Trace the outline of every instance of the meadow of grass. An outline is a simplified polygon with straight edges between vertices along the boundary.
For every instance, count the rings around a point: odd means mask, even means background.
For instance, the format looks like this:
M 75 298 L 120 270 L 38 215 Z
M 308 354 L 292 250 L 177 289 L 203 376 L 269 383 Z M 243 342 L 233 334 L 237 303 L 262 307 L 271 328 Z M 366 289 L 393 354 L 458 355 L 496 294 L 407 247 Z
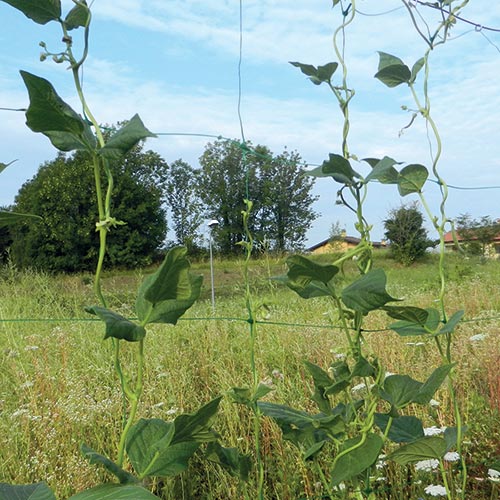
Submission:
M 84 307 L 95 304 L 91 276 L 53 276 L 29 271 L 21 272 L 7 266 L 0 271 L 0 340 L 0 481 L 19 484 L 46 481 L 61 499 L 106 479 L 104 471 L 86 463 L 79 450 L 81 442 L 112 458 L 118 443 L 122 409 L 121 391 L 115 378 L 110 340 L 103 341 L 103 326 L 84 313 Z M 240 260 L 215 260 L 216 312 L 211 312 L 209 263 L 194 263 L 191 272 L 205 274 L 203 295 L 177 326 L 158 325 L 150 329 L 146 343 L 146 374 L 140 416 L 169 419 L 182 412 L 190 412 L 233 387 L 251 386 L 252 380 L 249 365 L 249 331 L 244 293 L 243 264 Z M 452 255 L 446 262 L 447 284 L 446 302 L 450 310 L 465 309 L 465 319 L 454 336 L 453 357 L 457 364 L 457 395 L 468 428 L 464 446 L 469 470 L 468 499 L 496 499 L 495 484 L 487 479 L 488 465 L 500 456 L 500 378 L 498 367 L 500 360 L 500 261 L 482 263 Z M 259 377 L 276 387 L 265 399 L 309 411 L 317 411 L 309 398 L 312 385 L 303 365 L 303 359 L 327 368 L 335 357 L 346 350 L 345 340 L 329 323 L 330 305 L 323 299 L 305 300 L 268 278 L 286 273 L 285 259 L 263 258 L 251 262 L 251 286 L 259 320 L 256 358 Z M 301 460 L 299 452 L 281 437 L 280 429 L 268 419 L 262 419 L 262 451 L 266 474 L 266 499 L 325 498 L 315 470 Z M 387 329 L 390 319 L 381 313 L 369 315 L 365 342 L 389 372 L 406 374 L 423 381 L 441 361 L 432 341 L 416 337 L 400 337 Z M 217 499 L 244 498 L 245 486 L 200 456 L 195 458 L 186 472 L 175 478 L 149 486 L 168 500 L 198 498 Z M 388 276 L 388 292 L 406 303 L 422 307 L 432 307 L 439 286 L 436 270 L 436 255 L 408 268 L 398 266 L 383 254 L 375 255 L 375 267 L 383 267 Z M 215 426 L 226 446 L 234 446 L 249 454 L 253 453 L 251 414 L 225 397 Z M 422 495 L 422 487 L 433 482 L 433 473 L 388 467 L 376 498 L 415 499 Z M 145 273 L 131 272 L 105 275 L 103 287 L 112 308 L 123 315 L 132 316 L 136 288 Z M 440 406 L 411 409 L 429 426 L 450 426 L 453 418 L 450 399 L 444 386 L 435 397 Z M 354 270 L 347 268 L 344 281 L 354 276 Z M 332 256 L 320 256 L 320 262 L 331 261 Z M 250 483 L 246 491 L 256 491 Z

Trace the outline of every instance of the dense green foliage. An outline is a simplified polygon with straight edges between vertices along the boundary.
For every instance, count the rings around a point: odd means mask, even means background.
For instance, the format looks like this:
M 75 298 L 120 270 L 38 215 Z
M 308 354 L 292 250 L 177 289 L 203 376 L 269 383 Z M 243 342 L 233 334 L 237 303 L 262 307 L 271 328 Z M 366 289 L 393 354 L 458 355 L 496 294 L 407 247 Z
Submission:
M 14 262 L 21 267 L 35 267 L 43 270 L 72 272 L 93 269 L 96 264 L 99 238 L 95 230 L 97 219 L 93 169 L 87 155 L 81 151 L 69 156 L 59 154 L 56 159 L 43 165 L 32 179 L 23 185 L 16 198 L 15 207 L 17 211 L 40 215 L 43 220 L 36 224 L 25 224 L 12 229 L 13 241 L 11 252 Z M 146 184 L 141 178 L 144 174 L 144 163 L 153 167 L 163 161 L 155 153 L 139 154 L 135 153 L 124 162 L 111 162 L 110 167 L 115 179 L 113 206 L 115 217 L 126 224 L 116 226 L 111 231 L 106 260 L 109 266 L 133 267 L 146 265 L 151 262 L 165 235 L 166 225 L 161 203 L 160 192 L 152 183 Z
M 177 244 L 185 245 L 188 249 L 189 253 L 193 253 L 199 245 L 198 229 L 202 222 L 203 216 L 202 204 L 197 194 L 197 186 L 198 178 L 197 171 L 187 163 L 180 159 L 173 162 L 169 167 L 168 178 L 165 184 L 164 191 L 164 197 L 167 203 L 168 211 L 171 218 Z
M 422 215 L 415 204 L 407 206 L 403 205 L 396 209 L 391 210 L 388 219 L 384 220 L 385 232 L 385 236 L 390 242 L 390 247 L 391 253 L 394 259 L 403 264 L 408 265 L 412 263 L 423 256 L 428 248 L 434 247 L 436 243 L 429 239 L 427 235 L 427 231 L 423 226 L 424 220 Z
M 275 157 L 267 147 L 260 146 L 250 149 L 243 149 L 234 141 L 217 141 L 208 145 L 200 159 L 199 195 L 207 209 L 207 215 L 218 220 L 220 225 L 214 233 L 214 239 L 221 252 L 227 254 L 238 252 L 238 244 L 243 238 L 244 231 L 241 213 L 245 208 L 244 200 L 249 199 L 253 202 L 252 215 L 249 221 L 249 229 L 258 241 L 267 241 L 269 247 L 278 251 L 301 248 L 307 231 L 316 217 L 311 205 L 316 199 L 311 193 L 314 182 L 312 178 L 305 176 L 300 157 L 297 153 L 284 152 Z
M 484 257 L 487 255 L 488 247 L 500 233 L 500 224 L 489 216 L 483 216 L 478 219 L 474 219 L 468 214 L 461 214 L 456 220 L 456 227 L 460 241 L 461 239 L 461 246 L 468 255 L 480 255 Z

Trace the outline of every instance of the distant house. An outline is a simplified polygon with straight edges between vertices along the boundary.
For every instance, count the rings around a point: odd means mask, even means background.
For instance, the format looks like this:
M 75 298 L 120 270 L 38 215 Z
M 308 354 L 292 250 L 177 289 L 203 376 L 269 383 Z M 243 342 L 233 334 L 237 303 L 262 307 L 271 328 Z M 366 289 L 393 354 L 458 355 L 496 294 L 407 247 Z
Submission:
M 488 244 L 486 248 L 485 256 L 500 258 L 500 233 L 494 237 Z M 452 232 L 450 231 L 444 235 L 444 242 L 445 248 L 451 251 L 456 251 L 458 249 L 454 241 Z M 466 238 L 461 236 L 459 232 L 455 232 L 458 243 L 465 243 L 470 242 L 477 241 L 477 238 Z
M 339 252 L 343 252 L 357 246 L 361 240 L 356 237 L 348 236 L 343 233 L 342 235 L 334 239 L 330 238 L 322 241 L 308 248 L 307 251 L 316 254 Z M 380 242 L 372 242 L 373 248 L 385 248 L 388 246 L 384 240 Z

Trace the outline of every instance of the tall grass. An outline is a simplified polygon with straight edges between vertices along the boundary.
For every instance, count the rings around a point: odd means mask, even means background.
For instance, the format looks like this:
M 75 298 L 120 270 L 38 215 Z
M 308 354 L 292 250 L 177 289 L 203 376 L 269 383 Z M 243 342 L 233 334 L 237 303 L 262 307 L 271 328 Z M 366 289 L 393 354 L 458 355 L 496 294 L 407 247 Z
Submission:
M 93 304 L 93 292 L 85 276 L 56 276 L 4 268 L 0 282 L 1 301 L 0 306 L 0 481 L 20 484 L 46 480 L 61 499 L 105 479 L 101 470 L 87 464 L 78 450 L 82 441 L 101 452 L 113 454 L 121 423 L 121 394 L 114 379 L 111 346 L 103 337 L 102 324 L 87 320 L 82 307 Z M 189 312 L 190 320 L 180 321 L 177 326 L 158 325 L 151 330 L 146 349 L 147 368 L 141 416 L 168 418 L 193 409 L 236 386 L 249 386 L 252 382 L 247 359 L 249 340 L 240 262 L 219 260 L 215 262 L 216 318 L 212 313 L 207 265 L 195 263 L 193 271 L 206 274 L 204 296 Z M 458 390 L 468 430 L 464 447 L 471 472 L 467 497 L 482 500 L 491 497 L 491 484 L 485 479 L 489 461 L 500 454 L 498 431 L 500 427 L 500 383 L 497 375 L 500 352 L 499 319 L 487 319 L 500 316 L 500 262 L 481 263 L 458 258 L 448 261 L 448 304 L 466 310 L 466 319 L 455 336 Z M 257 297 L 260 334 L 256 354 L 258 377 L 276 387 L 267 399 L 306 410 L 314 408 L 308 397 L 312 386 L 303 366 L 305 358 L 326 368 L 345 348 L 344 337 L 328 326 L 327 305 L 320 299 L 305 301 L 267 278 L 284 272 L 283 260 L 253 261 L 251 285 Z M 281 438 L 281 432 L 270 420 L 262 420 L 262 446 L 266 477 L 266 499 L 321 498 L 321 487 L 315 470 L 302 462 L 296 450 Z M 383 359 L 389 372 L 406 373 L 422 381 L 438 362 L 434 349 L 419 338 L 401 337 L 385 329 L 390 321 L 380 313 L 366 327 L 373 353 Z M 245 486 L 202 459 L 193 461 L 188 471 L 177 478 L 149 486 L 168 500 L 196 498 L 220 499 L 245 497 Z M 381 254 L 375 261 L 389 275 L 390 293 L 414 303 L 428 303 L 438 285 L 432 261 L 401 269 Z M 225 398 L 216 426 L 227 446 L 235 446 L 251 454 L 253 425 L 248 414 Z M 132 297 L 142 273 L 107 275 L 102 283 L 113 307 L 123 314 L 132 314 Z M 386 469 L 386 483 L 381 483 L 378 498 L 417 498 L 418 471 L 409 467 L 405 474 L 413 474 L 411 487 L 400 470 Z M 420 416 L 428 426 L 447 426 L 452 418 L 451 403 L 444 387 L 437 395 L 438 405 Z M 26 322 L 26 318 L 60 318 L 54 321 Z M 346 269 L 345 281 L 350 279 L 350 269 Z

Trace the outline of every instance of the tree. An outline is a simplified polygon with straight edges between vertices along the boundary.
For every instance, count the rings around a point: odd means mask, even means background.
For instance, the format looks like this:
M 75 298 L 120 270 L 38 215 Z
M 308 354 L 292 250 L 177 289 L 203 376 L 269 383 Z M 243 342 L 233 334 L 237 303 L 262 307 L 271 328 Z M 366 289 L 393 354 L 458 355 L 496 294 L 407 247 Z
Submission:
M 165 184 L 165 197 L 173 224 L 173 229 L 175 233 L 176 242 L 186 246 L 190 252 L 196 249 L 198 236 L 197 231 L 203 220 L 203 213 L 201 201 L 197 193 L 198 173 L 187 163 L 180 159 L 175 161 L 170 165 L 168 178 Z
M 385 236 L 390 242 L 390 252 L 393 258 L 405 265 L 409 265 L 425 254 L 427 248 L 434 247 L 436 243 L 428 238 L 427 231 L 423 226 L 424 218 L 415 203 L 411 205 L 404 205 L 389 212 L 389 218 L 384 221 L 385 231 Z
M 311 194 L 315 179 L 306 176 L 298 153 L 286 151 L 276 156 L 272 156 L 260 166 L 260 191 L 259 218 L 260 230 L 271 243 L 274 250 L 279 251 L 302 248 L 306 233 L 318 215 L 311 209 L 312 203 L 318 199 Z
M 241 213 L 245 208 L 244 201 L 248 196 L 253 205 L 249 229 L 257 240 L 267 241 L 272 249 L 280 251 L 302 247 L 306 233 L 316 216 L 311 207 L 316 198 L 311 194 L 314 180 L 306 176 L 297 153 L 285 152 L 275 157 L 267 147 L 261 145 L 254 147 L 247 143 L 248 149 L 242 148 L 237 142 L 226 140 L 208 144 L 200 160 L 199 193 L 201 199 L 207 208 L 207 215 L 218 220 L 220 225 L 213 237 L 223 254 L 236 252 L 238 242 L 242 240 L 244 232 Z
M 488 252 L 488 247 L 500 233 L 500 224 L 489 216 L 482 216 L 478 219 L 474 219 L 468 214 L 461 214 L 455 221 L 456 227 L 461 244 L 467 254 L 474 255 L 478 255 L 485 257 Z
M 256 186 L 256 155 L 243 155 L 243 151 L 235 141 L 219 140 L 207 145 L 199 161 L 201 169 L 199 175 L 198 193 L 206 209 L 207 216 L 219 221 L 219 227 L 213 233 L 213 238 L 220 251 L 225 254 L 235 253 L 238 248 L 238 242 L 242 240 L 244 232 L 241 213 L 245 208 L 244 200 L 247 196 L 246 186 Z M 254 205 L 254 214 L 258 207 Z M 252 191 L 252 197 L 256 194 Z M 252 225 L 254 220 L 252 216 Z
M 98 235 L 95 230 L 97 218 L 95 186 L 91 162 L 85 153 L 78 152 L 68 156 L 61 153 L 53 160 L 42 165 L 35 176 L 21 187 L 15 201 L 15 210 L 40 215 L 43 220 L 36 224 L 16 226 L 12 231 L 13 242 L 11 252 L 14 262 L 22 267 L 32 266 L 46 270 L 71 272 L 93 269 L 97 261 Z M 161 166 L 163 161 L 156 153 L 139 154 L 135 151 L 123 161 L 110 164 L 114 179 L 112 216 L 125 224 L 110 228 L 107 264 L 111 266 L 132 267 L 150 264 L 157 249 L 164 240 L 166 229 L 165 217 L 161 205 L 161 192 L 152 182 L 146 183 L 140 180 L 146 162 L 152 170 L 155 164 Z

